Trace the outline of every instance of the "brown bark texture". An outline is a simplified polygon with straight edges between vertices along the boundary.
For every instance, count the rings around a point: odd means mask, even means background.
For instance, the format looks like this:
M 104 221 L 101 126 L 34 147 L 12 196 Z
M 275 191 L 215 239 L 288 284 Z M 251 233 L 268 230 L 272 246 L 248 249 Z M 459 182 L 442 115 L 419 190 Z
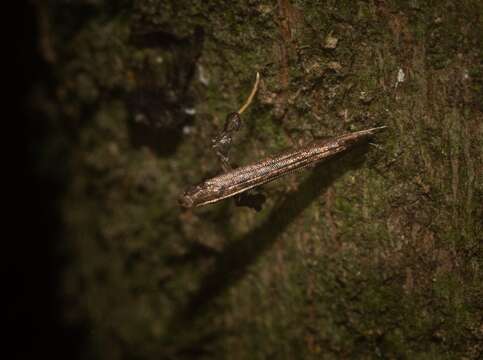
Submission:
M 67 186 L 61 202 L 65 237 L 60 251 L 67 260 L 62 276 L 62 311 L 66 324 L 81 324 L 86 331 L 85 358 L 114 359 L 481 359 L 483 348 L 482 226 L 483 4 L 480 0 L 449 1 L 347 0 L 231 0 L 153 0 L 121 1 L 86 0 L 70 2 L 38 1 L 40 47 L 56 81 L 38 86 L 32 100 L 49 117 L 54 131 L 43 156 L 45 172 L 62 166 Z M 242 116 L 243 124 L 230 155 L 233 165 L 244 165 L 312 140 L 383 125 L 388 127 L 368 144 L 315 168 L 266 184 L 261 190 L 267 199 L 261 211 L 236 206 L 232 199 L 194 210 L 182 210 L 177 203 L 178 195 L 189 186 L 220 172 L 220 165 L 211 147 L 211 139 L 220 132 L 227 114 L 237 110 L 249 94 L 257 71 L 261 74 L 260 89 L 253 103 Z M 62 163 L 52 163 L 52 154 L 62 153 Z

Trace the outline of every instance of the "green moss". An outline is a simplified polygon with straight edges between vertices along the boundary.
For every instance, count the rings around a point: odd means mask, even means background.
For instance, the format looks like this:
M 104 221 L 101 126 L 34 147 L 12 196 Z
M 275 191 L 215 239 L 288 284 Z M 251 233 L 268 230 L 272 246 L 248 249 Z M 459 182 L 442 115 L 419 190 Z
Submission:
M 399 358 L 471 358 L 478 348 L 478 300 L 481 294 L 480 259 L 476 251 L 481 230 L 481 184 L 477 177 L 481 162 L 478 96 L 481 92 L 481 46 L 477 45 L 478 26 L 464 26 L 474 20 L 478 2 L 466 1 L 456 8 L 451 2 L 396 1 L 384 2 L 318 1 L 292 1 L 285 10 L 288 18 L 280 19 L 281 5 L 263 1 L 137 2 L 130 18 L 95 15 L 73 34 L 71 41 L 60 45 L 63 56 L 55 69 L 58 81 L 53 101 L 60 120 L 76 133 L 69 162 L 73 178 L 64 199 L 64 216 L 72 265 L 65 274 L 65 296 L 74 304 L 67 312 L 91 324 L 90 353 L 99 358 L 187 358 L 196 353 L 198 358 L 278 359 Z M 220 170 L 209 144 L 228 113 L 239 108 L 250 90 L 256 70 L 262 73 L 262 85 L 257 99 L 243 115 L 244 125 L 234 148 L 233 163 L 245 164 L 321 135 L 328 136 L 384 124 L 389 128 L 373 140 L 377 147 L 360 148 L 329 164 L 264 186 L 268 205 L 259 213 L 235 207 L 230 201 L 190 212 L 180 211 L 175 200 L 184 187 Z M 205 30 L 204 42 L 187 94 L 194 99 L 196 115 L 172 154 L 160 154 L 148 145 L 138 146 L 132 142 L 134 116 L 129 97 L 147 86 L 177 93 L 189 47 L 180 45 L 200 26 Z M 135 47 L 130 36 L 138 29 L 161 31 L 178 40 L 149 49 Z M 324 38 L 330 33 L 339 40 L 335 49 L 324 49 Z M 290 41 L 283 43 L 281 21 L 290 21 Z M 405 72 L 405 80 L 396 84 L 399 68 Z M 200 82 L 200 66 L 210 82 Z

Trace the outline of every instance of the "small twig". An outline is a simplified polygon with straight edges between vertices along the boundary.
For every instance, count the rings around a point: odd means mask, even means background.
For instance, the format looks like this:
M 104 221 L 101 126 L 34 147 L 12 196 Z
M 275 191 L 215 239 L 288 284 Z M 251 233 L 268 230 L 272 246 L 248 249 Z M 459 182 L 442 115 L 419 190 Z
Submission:
M 238 112 L 231 113 L 227 115 L 225 122 L 223 131 L 216 137 L 212 141 L 212 146 L 220 162 L 223 171 L 226 172 L 232 169 L 229 163 L 229 153 L 233 140 L 234 133 L 240 129 L 241 125 L 241 121 L 240 114 L 246 110 L 253 100 L 258 89 L 260 78 L 259 71 L 256 74 L 256 80 L 250 94 L 245 103 Z
M 256 80 L 251 92 L 247 100 L 243 106 L 238 110 L 238 114 L 241 115 L 248 107 L 251 103 L 258 89 L 260 79 L 260 75 L 258 71 L 256 74 Z

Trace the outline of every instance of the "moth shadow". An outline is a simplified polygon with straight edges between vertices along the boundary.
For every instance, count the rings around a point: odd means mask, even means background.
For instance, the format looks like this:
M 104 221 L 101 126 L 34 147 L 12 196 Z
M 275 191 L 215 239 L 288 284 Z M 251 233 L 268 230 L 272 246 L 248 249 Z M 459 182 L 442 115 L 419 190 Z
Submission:
M 172 318 L 172 330 L 167 333 L 177 333 L 174 329 L 191 323 L 206 312 L 209 304 L 226 290 L 233 286 L 245 276 L 250 265 L 254 263 L 262 254 L 270 248 L 285 230 L 312 202 L 317 200 L 331 185 L 335 181 L 347 172 L 358 168 L 363 164 L 369 147 L 367 143 L 363 143 L 315 167 L 311 174 L 303 182 L 298 191 L 291 193 L 277 206 L 273 210 L 264 222 L 244 236 L 230 243 L 216 258 L 213 270 L 202 277 L 200 288 L 188 300 L 186 304 Z

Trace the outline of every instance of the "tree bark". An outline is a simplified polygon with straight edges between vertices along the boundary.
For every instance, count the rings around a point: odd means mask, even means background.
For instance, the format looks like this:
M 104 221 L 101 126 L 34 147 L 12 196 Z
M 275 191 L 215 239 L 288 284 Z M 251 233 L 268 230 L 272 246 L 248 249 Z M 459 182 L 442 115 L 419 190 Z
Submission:
M 482 352 L 483 332 L 481 325 L 482 297 L 482 163 L 483 7 L 481 1 L 288 1 L 137 1 L 114 6 L 102 1 L 54 4 L 43 8 L 42 35 L 46 60 L 51 62 L 56 79 L 52 92 L 38 92 L 39 102 L 59 130 L 53 139 L 62 141 L 68 164 L 68 185 L 62 206 L 67 237 L 64 251 L 70 260 L 63 274 L 64 319 L 86 327 L 86 358 L 118 359 L 125 358 L 333 359 L 350 358 L 479 358 Z M 263 79 L 255 101 L 242 116 L 243 126 L 232 151 L 232 163 L 240 166 L 315 139 L 383 125 L 389 127 L 370 144 L 329 162 L 262 187 L 267 200 L 262 212 L 236 206 L 231 200 L 187 212 L 177 206 L 177 197 L 186 187 L 220 171 L 210 140 L 221 130 L 226 115 L 238 109 L 250 91 L 257 70 Z

